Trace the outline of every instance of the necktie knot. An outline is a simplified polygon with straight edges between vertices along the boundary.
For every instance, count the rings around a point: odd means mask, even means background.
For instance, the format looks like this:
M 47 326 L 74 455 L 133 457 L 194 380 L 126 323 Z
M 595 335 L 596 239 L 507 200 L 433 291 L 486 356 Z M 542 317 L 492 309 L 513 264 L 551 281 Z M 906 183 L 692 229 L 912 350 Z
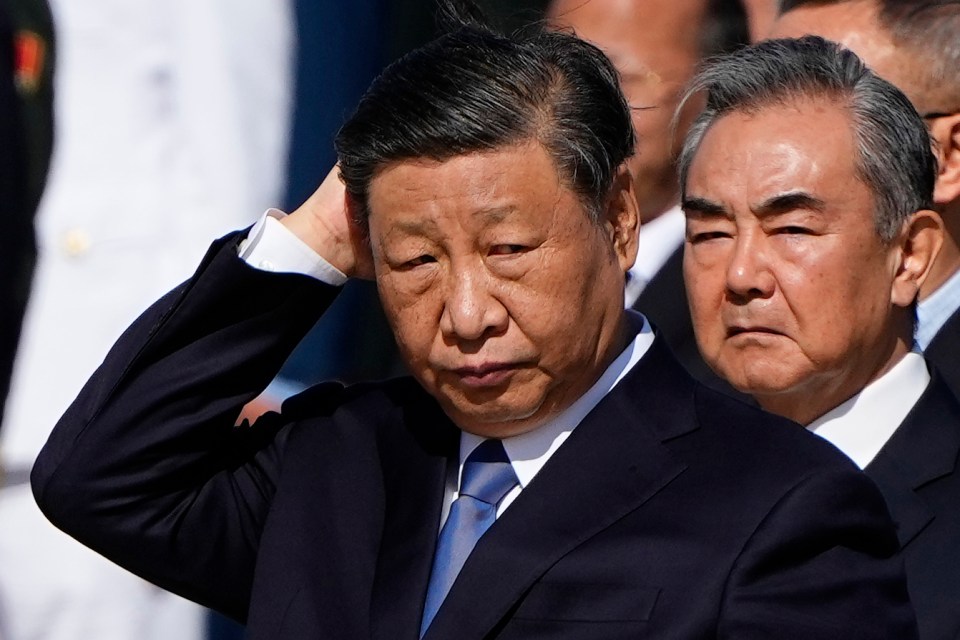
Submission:
M 458 499 L 452 504 L 448 518 L 442 529 L 439 537 L 430 579 L 421 626 L 421 638 L 427 630 L 461 569 L 480 538 L 496 519 L 496 506 L 510 490 L 519 483 L 500 440 L 486 440 L 473 451 L 464 462 Z
M 511 489 L 518 484 L 516 475 L 500 441 L 496 440 L 486 440 L 477 447 L 465 461 L 461 479 L 460 494 L 471 497 L 491 505 L 497 505 Z

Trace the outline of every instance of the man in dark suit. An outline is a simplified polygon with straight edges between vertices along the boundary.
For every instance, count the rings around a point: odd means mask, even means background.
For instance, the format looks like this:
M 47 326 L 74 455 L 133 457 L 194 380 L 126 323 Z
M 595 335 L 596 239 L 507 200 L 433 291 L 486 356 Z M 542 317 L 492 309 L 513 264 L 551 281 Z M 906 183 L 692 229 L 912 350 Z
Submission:
M 772 34 L 777 37 L 815 34 L 842 43 L 857 53 L 869 66 L 904 92 L 924 119 L 932 137 L 939 167 L 934 193 L 934 207 L 942 216 L 946 231 L 943 246 L 920 293 L 917 311 L 916 343 L 930 362 L 934 364 L 955 394 L 960 395 L 960 73 L 960 51 L 956 46 L 960 25 L 960 0 L 790 0 L 782 3 Z
M 905 96 L 867 71 L 849 50 L 835 76 L 844 80 L 827 87 L 795 49 L 823 49 L 827 42 L 819 38 L 763 43 L 769 57 L 755 57 L 752 49 L 713 65 L 693 87 L 707 93 L 707 104 L 681 154 L 681 181 L 688 224 L 685 269 L 698 342 L 707 362 L 739 390 L 753 395 L 762 408 L 792 419 L 836 445 L 879 484 L 896 522 L 906 561 L 908 584 L 923 639 L 956 640 L 960 629 L 960 404 L 935 368 L 931 373 L 921 354 L 912 351 L 915 301 L 934 265 L 944 234 L 941 218 L 932 210 L 936 165 L 924 123 Z
M 45 180 L 52 148 L 52 69 L 53 61 L 52 20 L 48 6 L 43 0 L 1 0 L 0 5 L 0 151 L 0 223 L 4 231 L 0 234 L 0 424 L 7 394 L 36 257 L 33 221 Z
M 661 332 L 683 365 L 699 380 L 723 391 L 735 393 L 704 364 L 695 343 L 682 273 L 683 215 L 679 205 L 679 187 L 676 175 L 676 157 L 687 130 L 697 112 L 698 105 L 690 104 L 674 119 L 683 90 L 705 58 L 732 51 L 749 42 L 747 15 L 740 0 L 646 0 L 638 3 L 615 0 L 553 0 L 548 5 L 547 16 L 555 28 L 568 29 L 597 46 L 611 58 L 621 75 L 623 91 L 632 109 L 633 122 L 640 148 L 629 160 L 640 209 L 641 223 L 638 260 L 630 270 L 625 296 L 627 305 L 645 314 Z
M 271 209 L 253 228 L 218 240 L 192 279 L 159 301 L 126 332 L 55 429 L 32 471 L 35 496 L 49 518 L 80 540 L 150 580 L 246 621 L 250 638 L 284 638 L 912 638 L 915 634 L 892 527 L 877 489 L 832 447 L 794 425 L 706 389 L 689 377 L 642 316 L 623 310 L 623 279 L 636 254 L 637 206 L 626 160 L 634 146 L 630 117 L 613 68 L 599 50 L 568 35 L 541 31 L 507 38 L 468 24 L 405 57 L 377 78 L 336 140 L 341 168 L 289 217 Z M 233 426 L 240 408 L 258 393 L 349 277 L 374 278 L 411 378 L 346 387 L 332 383 L 311 388 L 250 425 Z

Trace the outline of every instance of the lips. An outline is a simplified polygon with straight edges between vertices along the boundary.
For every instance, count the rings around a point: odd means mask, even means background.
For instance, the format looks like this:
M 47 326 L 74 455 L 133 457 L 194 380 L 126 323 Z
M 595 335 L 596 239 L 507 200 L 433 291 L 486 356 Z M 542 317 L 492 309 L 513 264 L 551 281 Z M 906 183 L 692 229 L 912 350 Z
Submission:
M 500 386 L 507 382 L 519 366 L 513 363 L 485 363 L 480 365 L 459 367 L 451 371 L 459 377 L 462 384 L 468 387 L 479 388 L 487 388 Z
M 765 326 L 739 326 L 738 325 L 727 327 L 727 338 L 743 335 L 756 335 L 760 334 L 773 335 L 785 335 L 781 331 Z

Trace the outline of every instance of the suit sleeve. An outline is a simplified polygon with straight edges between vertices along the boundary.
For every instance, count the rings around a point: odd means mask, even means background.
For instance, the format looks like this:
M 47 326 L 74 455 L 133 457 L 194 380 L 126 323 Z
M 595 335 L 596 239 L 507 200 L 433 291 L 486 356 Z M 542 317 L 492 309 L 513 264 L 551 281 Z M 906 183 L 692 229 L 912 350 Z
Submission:
M 855 470 L 835 469 L 808 475 L 783 496 L 754 533 L 738 557 L 725 590 L 718 637 L 733 640 L 776 638 L 780 640 L 823 639 L 868 640 L 911 639 L 917 637 L 915 617 L 907 594 L 897 542 L 882 496 L 869 479 Z
M 271 412 L 252 425 L 234 426 L 241 408 L 262 391 L 293 349 L 333 300 L 339 290 L 302 275 L 267 273 L 248 266 L 237 255 L 238 234 L 215 242 L 194 277 L 150 307 L 122 336 L 53 430 L 32 471 L 32 485 L 39 507 L 56 526 L 112 560 L 160 586 L 240 619 L 245 618 L 260 534 L 278 480 L 287 425 L 283 416 Z M 339 387 L 331 385 L 330 394 L 337 395 Z

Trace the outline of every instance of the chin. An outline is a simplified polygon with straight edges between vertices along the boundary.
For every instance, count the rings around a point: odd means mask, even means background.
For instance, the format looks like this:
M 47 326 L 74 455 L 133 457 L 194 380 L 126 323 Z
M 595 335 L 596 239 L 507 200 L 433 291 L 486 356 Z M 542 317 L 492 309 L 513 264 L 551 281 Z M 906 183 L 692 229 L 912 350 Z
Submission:
M 544 420 L 537 417 L 540 404 L 534 407 L 526 406 L 505 405 L 493 401 L 479 405 L 470 405 L 464 408 L 454 401 L 445 406 L 445 411 L 458 427 L 465 431 L 483 437 L 500 439 L 528 432 L 541 425 Z

